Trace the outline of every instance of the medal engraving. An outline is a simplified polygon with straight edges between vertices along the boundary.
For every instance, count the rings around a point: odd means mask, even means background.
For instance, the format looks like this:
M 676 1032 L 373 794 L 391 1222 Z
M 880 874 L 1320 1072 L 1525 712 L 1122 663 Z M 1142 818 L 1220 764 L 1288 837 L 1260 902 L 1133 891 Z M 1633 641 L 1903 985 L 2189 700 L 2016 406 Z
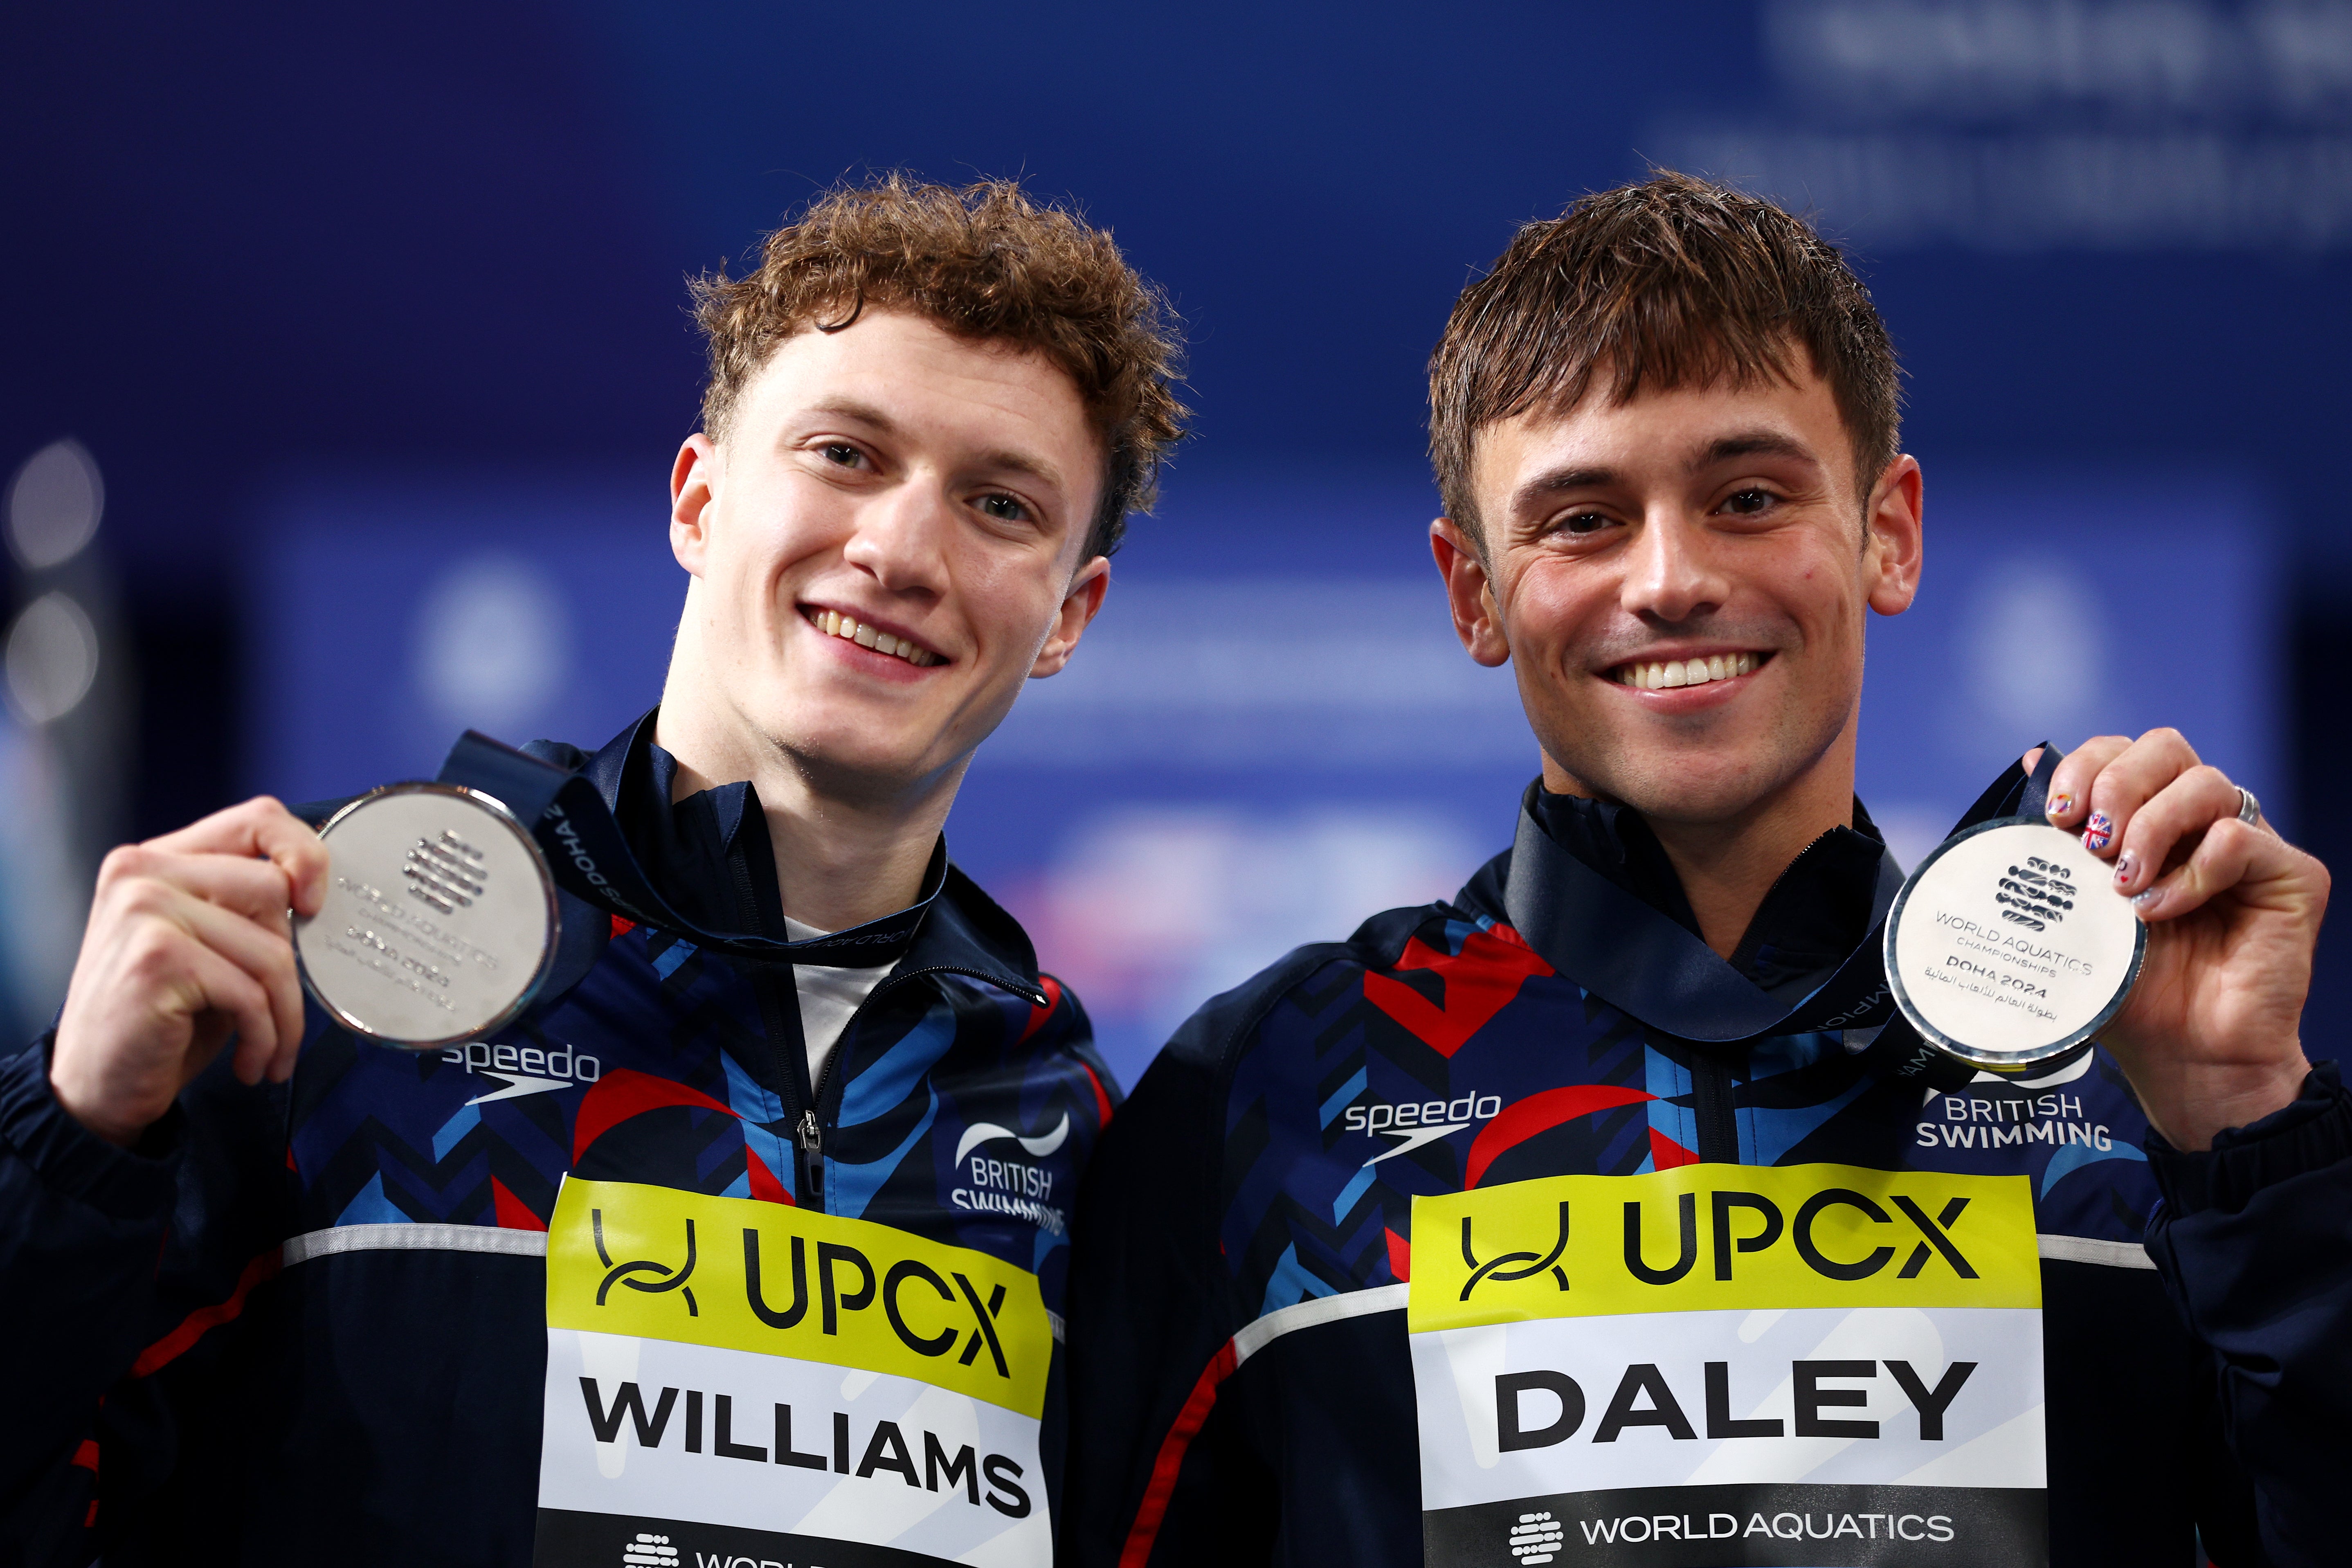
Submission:
M 431 1049 L 491 1033 L 520 1013 L 536 991 L 552 959 L 557 931 L 554 886 L 543 857 L 520 825 L 491 796 L 453 784 L 406 784 L 380 789 L 343 808 L 320 831 L 330 855 L 329 889 L 320 913 L 295 921 L 294 942 L 307 990 L 340 1024 L 383 1044 L 414 1050 Z
M 1983 823 L 1945 842 L 1908 879 L 1892 908 L 1885 927 L 1885 968 L 1898 1008 L 1925 1040 L 1953 1056 L 1991 1071 L 2018 1071 L 2067 1052 L 2097 1034 L 2119 1011 L 2137 975 L 2146 942 L 2146 928 L 2110 882 L 2107 868 L 2074 837 L 2033 817 Z

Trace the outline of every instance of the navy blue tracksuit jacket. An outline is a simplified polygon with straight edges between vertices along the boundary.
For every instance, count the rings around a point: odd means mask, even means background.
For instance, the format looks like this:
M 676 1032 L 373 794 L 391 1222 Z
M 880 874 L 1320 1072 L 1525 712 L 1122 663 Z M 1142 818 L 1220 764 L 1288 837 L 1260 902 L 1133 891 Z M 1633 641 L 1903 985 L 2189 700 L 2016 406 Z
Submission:
M 790 981 L 565 900 L 558 979 L 516 1025 L 468 1047 L 416 1055 L 368 1045 L 313 1019 L 291 1083 L 247 1089 L 216 1062 L 135 1150 L 108 1146 L 66 1116 L 48 1088 L 46 1042 L 0 1062 L 0 1562 L 53 1568 L 154 1563 L 525 1564 L 532 1552 L 545 1360 L 544 1231 L 564 1174 L 819 1207 L 993 1254 L 1038 1274 L 1050 1311 L 1065 1303 L 1070 1194 L 1115 1101 L 1082 1010 L 1037 964 L 1020 926 L 951 867 L 905 952 L 848 1024 L 822 1078 L 807 1079 Z M 593 777 L 664 896 L 706 927 L 783 934 L 773 864 L 756 800 L 739 784 L 669 804 L 672 762 L 650 742 L 650 716 L 597 754 L 535 747 Z M 1063 1439 L 1057 1348 L 1042 1439 L 1050 1497 Z
M 2030 1177 L 2042 1258 L 2051 1562 L 2061 1566 L 2192 1564 L 2199 1542 L 2222 1565 L 2352 1563 L 2343 1492 L 2352 1482 L 2352 1108 L 2331 1063 L 2312 1075 L 2298 1102 L 2198 1154 L 2179 1153 L 2151 1133 L 2115 1062 L 2101 1051 L 2032 1081 L 1979 1079 L 1942 1093 L 1886 1075 L 1858 1040 L 1816 1032 L 1713 1047 L 1670 1037 L 1581 988 L 1513 929 L 1506 909 L 1514 856 L 1487 865 L 1453 901 L 1376 915 L 1346 942 L 1306 947 L 1193 1016 L 1142 1079 L 1099 1151 L 1080 1204 L 1072 1292 L 1073 1446 L 1063 1542 L 1072 1568 L 1292 1563 L 1408 1568 L 1422 1562 L 1421 1485 L 1404 1308 L 1412 1198 L 1554 1174 L 1631 1175 L 1697 1161 L 1760 1165 L 1825 1163 Z M 1769 894 L 1732 964 L 1760 989 L 1801 994 L 1856 946 L 1868 924 L 1881 845 L 1857 805 L 1856 824 L 1812 845 Z M 1530 791 L 1544 854 L 1570 855 L 1696 932 L 1671 865 L 1634 813 Z M 1441 1133 L 1409 1132 L 1373 1109 L 1446 1104 Z

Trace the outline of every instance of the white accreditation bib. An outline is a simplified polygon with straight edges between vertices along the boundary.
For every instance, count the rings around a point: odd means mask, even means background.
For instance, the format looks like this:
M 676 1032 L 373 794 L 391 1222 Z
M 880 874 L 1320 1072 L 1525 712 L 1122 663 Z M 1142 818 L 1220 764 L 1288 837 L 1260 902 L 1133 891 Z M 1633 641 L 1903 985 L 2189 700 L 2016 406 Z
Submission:
M 1690 1165 L 1639 1177 L 1559 1177 L 1414 1201 L 1408 1318 L 1417 1394 L 1426 1558 L 1432 1568 L 1536 1568 L 1551 1563 L 1663 1568 L 1925 1564 L 1963 1568 L 2037 1568 L 2047 1562 L 2040 1269 L 2028 1179 L 1815 1166 Z
M 1053 1340 L 1035 1275 L 985 1255 L 882 1226 L 767 1203 L 575 1178 L 564 1183 L 551 1228 L 548 1258 L 549 1347 L 535 1563 L 541 1568 L 909 1568 L 950 1562 L 1049 1568 L 1053 1537 L 1039 1460 L 1040 1425 Z

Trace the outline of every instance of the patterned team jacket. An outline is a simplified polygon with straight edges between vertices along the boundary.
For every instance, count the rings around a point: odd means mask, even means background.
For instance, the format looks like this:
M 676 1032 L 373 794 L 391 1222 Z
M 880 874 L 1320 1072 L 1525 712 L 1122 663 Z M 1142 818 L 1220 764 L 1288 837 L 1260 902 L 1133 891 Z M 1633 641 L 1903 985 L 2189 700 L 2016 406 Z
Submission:
M 1376 915 L 1345 942 L 1306 947 L 1194 1016 L 1139 1082 L 1092 1167 L 1078 1215 L 1072 1347 L 1073 1442 L 1064 1557 L 1081 1568 L 1284 1563 L 1403 1568 L 1422 1561 L 1421 1484 L 1405 1313 L 1412 1198 L 1554 1174 L 1635 1174 L 1696 1161 L 2026 1175 L 2034 1197 L 2043 1285 L 2052 1563 L 2189 1565 L 2199 1537 L 2221 1563 L 2341 1562 L 2336 1489 L 2352 1465 L 2352 1106 L 2324 1066 L 2296 1104 L 2199 1156 L 2178 1155 L 2151 1135 L 2115 1061 L 2101 1050 L 2035 1080 L 1975 1081 L 1942 1093 L 1895 1077 L 1841 1034 L 1816 1032 L 1718 1048 L 1665 1036 L 1566 979 L 1508 923 L 1508 853 L 1487 865 L 1453 901 Z
M 0 1440 L 0 1562 L 61 1565 L 231 1563 L 525 1563 L 530 1559 L 542 1405 L 545 1226 L 564 1174 L 809 1205 L 985 1251 L 1038 1273 L 1050 1311 L 1064 1305 L 1072 1194 L 1116 1093 L 1076 999 L 1040 973 L 1020 926 L 952 868 L 907 952 L 847 1026 L 808 1107 L 788 984 L 565 900 L 558 989 L 489 1041 L 419 1056 L 362 1043 L 318 1016 L 290 1085 L 245 1089 L 216 1063 L 136 1151 L 106 1146 L 64 1115 L 47 1088 L 46 1042 L 0 1064 L 0 1265 L 10 1413 Z M 1064 1433 L 1057 1346 L 1042 1440 L 1053 1496 Z M 589 763 L 611 804 L 627 735 Z M 797 1133 L 813 1109 L 819 1151 L 806 1159 Z

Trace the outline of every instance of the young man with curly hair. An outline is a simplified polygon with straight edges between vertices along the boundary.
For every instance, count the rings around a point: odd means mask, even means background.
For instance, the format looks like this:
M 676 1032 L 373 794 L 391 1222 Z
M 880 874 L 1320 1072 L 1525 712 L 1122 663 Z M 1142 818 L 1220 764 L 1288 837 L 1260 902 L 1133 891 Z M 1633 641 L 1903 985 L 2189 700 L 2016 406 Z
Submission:
M 1305 948 L 1195 1015 L 1139 1083 L 1090 1169 L 1075 1238 L 1068 1556 L 1075 1564 L 1642 1565 L 2313 1563 L 2346 1560 L 2340 1492 L 2352 1450 L 2352 1099 L 2298 1037 L 2328 875 L 2172 730 L 2013 760 L 1969 816 L 2044 821 L 2071 899 L 2128 899 L 2147 944 L 2137 987 L 2097 1043 L 2009 1078 L 1937 1056 L 1892 1013 L 1879 934 L 1902 879 L 1853 792 L 1865 621 L 1908 607 L 1922 574 L 1921 466 L 1899 447 L 1894 347 L 1861 282 L 1818 234 L 1766 201 L 1665 174 L 1528 226 L 1456 305 L 1431 365 L 1432 447 L 1446 511 L 1431 533 L 1455 631 L 1478 663 L 1512 666 L 1542 770 L 1525 795 L 1513 844 L 1448 902 L 1375 915 L 1347 941 Z M 2003 926 L 1984 890 L 1985 931 L 1954 962 L 2081 963 L 2074 928 Z
M 318 910 L 331 861 L 306 813 L 258 798 L 109 858 L 57 1030 L 0 1068 L 0 1260 L 13 1371 L 0 1461 L 0 1533 L 13 1563 L 538 1563 L 1046 1561 L 1062 1453 L 1059 1342 L 1068 1204 L 1114 1095 L 1076 1001 L 1042 973 L 1021 929 L 947 860 L 941 828 L 969 762 L 1028 681 L 1062 669 L 1105 597 L 1108 558 L 1185 416 L 1171 393 L 1177 349 L 1162 301 L 1103 233 L 1000 182 L 955 190 L 892 177 L 825 195 L 768 239 L 756 271 L 695 286 L 711 366 L 700 423 L 672 465 L 668 531 L 686 596 L 661 704 L 594 752 L 539 742 L 533 754 L 591 780 L 656 889 L 696 930 L 769 942 L 772 963 L 564 898 L 556 973 L 525 1015 L 488 1039 L 418 1055 L 364 1042 L 304 1008 L 287 914 Z M 588 1251 L 584 1313 L 637 1311 L 619 1333 L 554 1329 L 565 1248 Z

